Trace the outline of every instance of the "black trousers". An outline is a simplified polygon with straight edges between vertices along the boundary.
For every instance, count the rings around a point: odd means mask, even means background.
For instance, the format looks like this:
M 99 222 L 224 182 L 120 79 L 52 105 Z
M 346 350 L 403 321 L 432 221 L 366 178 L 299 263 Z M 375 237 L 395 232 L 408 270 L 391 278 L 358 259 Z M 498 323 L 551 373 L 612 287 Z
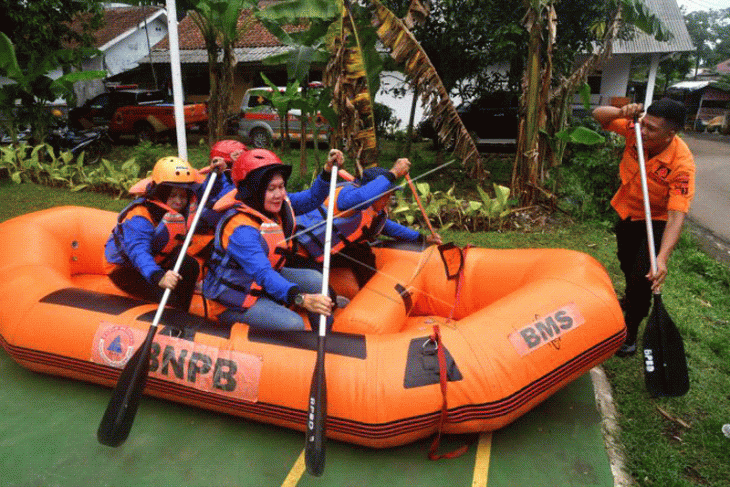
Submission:
M 130 265 L 119 266 L 109 274 L 110 279 L 119 288 L 129 294 L 151 302 L 160 302 L 165 290 L 156 284 L 150 284 L 136 268 Z M 179 272 L 182 279 L 171 293 L 168 299 L 168 305 L 188 312 L 200 269 L 197 260 L 186 254 Z M 172 255 L 159 264 L 164 270 L 172 270 L 178 255 Z
M 348 268 L 352 270 L 359 287 L 363 288 L 370 278 L 375 275 L 377 271 L 375 267 L 376 263 L 375 255 L 370 247 L 370 245 L 364 242 L 350 243 L 337 253 L 331 256 L 330 265 L 331 268 Z M 310 259 L 296 255 L 287 258 L 287 266 L 302 268 L 310 268 L 322 271 L 323 265 Z
M 642 220 L 634 221 L 627 219 L 618 222 L 615 228 L 617 243 L 617 253 L 620 266 L 625 278 L 626 285 L 623 303 L 624 314 L 628 333 L 625 343 L 632 344 L 636 342 L 640 323 L 649 313 L 652 298 L 651 283 L 646 277 L 650 268 L 646 222 Z M 653 220 L 652 224 L 654 236 L 655 250 L 658 254 L 666 223 L 665 221 Z

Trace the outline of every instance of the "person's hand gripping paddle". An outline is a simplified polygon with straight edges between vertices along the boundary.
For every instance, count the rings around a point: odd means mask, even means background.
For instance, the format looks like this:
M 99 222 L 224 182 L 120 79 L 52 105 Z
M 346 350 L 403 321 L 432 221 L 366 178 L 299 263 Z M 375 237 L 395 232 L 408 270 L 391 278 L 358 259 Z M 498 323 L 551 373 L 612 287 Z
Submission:
M 663 304 L 660 291 L 654 291 L 653 307 L 643 335 L 643 351 L 645 383 L 648 392 L 653 396 L 683 396 L 689 389 L 689 379 L 685 353 L 682 338 L 675 324 L 667 312 Z M 647 234 L 648 248 L 652 272 L 657 273 L 656 251 L 655 247 L 649 199 L 647 177 L 640 122 L 636 120 L 635 125 L 636 139 L 642 188 Z
M 145 340 L 128 361 L 122 371 L 97 431 L 97 438 L 100 443 L 107 446 L 116 447 L 122 444 L 127 438 L 131 429 L 146 382 L 148 376 L 151 346 L 161 317 L 171 292 L 170 288 L 165 290 Z M 201 214 L 217 177 L 217 173 L 213 172 L 210 177 L 173 269 L 177 274 L 181 266 Z
M 325 453 L 327 402 L 325 367 L 326 316 L 320 314 L 316 361 L 314 369 L 307 408 L 308 408 L 305 443 L 305 463 L 307 471 L 314 476 L 321 476 L 324 470 L 325 462 Z M 337 166 L 343 162 L 335 158 L 335 167 L 332 167 L 328 201 L 323 260 L 323 267 L 322 294 L 328 296 L 331 246 L 336 184 L 338 171 Z

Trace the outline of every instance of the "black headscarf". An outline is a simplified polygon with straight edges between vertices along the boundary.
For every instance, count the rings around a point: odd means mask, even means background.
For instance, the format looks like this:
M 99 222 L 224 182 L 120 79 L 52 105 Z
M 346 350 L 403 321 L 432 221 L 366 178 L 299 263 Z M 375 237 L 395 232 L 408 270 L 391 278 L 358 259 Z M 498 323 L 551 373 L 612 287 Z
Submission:
M 235 198 L 248 206 L 262 213 L 267 214 L 264 208 L 264 202 L 266 190 L 275 174 L 280 174 L 284 180 L 285 185 L 292 171 L 291 166 L 282 164 L 272 164 L 252 170 L 238 185 L 238 192 Z

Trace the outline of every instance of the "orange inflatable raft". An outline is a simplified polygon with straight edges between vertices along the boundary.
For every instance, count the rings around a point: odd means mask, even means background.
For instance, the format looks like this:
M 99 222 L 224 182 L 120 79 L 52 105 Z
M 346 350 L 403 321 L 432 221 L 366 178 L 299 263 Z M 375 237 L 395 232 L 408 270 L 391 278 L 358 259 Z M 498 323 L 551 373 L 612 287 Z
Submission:
M 625 338 L 625 324 L 611 281 L 602 266 L 590 256 L 569 250 L 496 250 L 472 248 L 454 258 L 434 247 L 419 251 L 377 249 L 378 273 L 345 309 L 336 311 L 334 327 L 327 340 L 326 372 L 328 395 L 327 437 L 377 448 L 403 444 L 436 433 L 444 402 L 438 356 L 432 335 L 437 324 L 445 363 L 447 417 L 442 426 L 444 433 L 489 431 L 503 427 L 614 353 Z M 18 217 L 0 224 L 0 343 L 12 358 L 30 370 L 113 386 L 131 353 L 144 340 L 157 306 L 122 294 L 102 272 L 102 251 L 117 216 L 113 213 L 82 207 L 61 207 Z M 204 315 L 203 303 L 197 296 L 190 313 L 166 309 L 154 342 L 145 393 L 174 401 L 304 431 L 309 390 L 316 354 L 316 332 L 263 332 L 238 323 L 226 330 Z M 452 270 L 462 264 L 460 274 Z

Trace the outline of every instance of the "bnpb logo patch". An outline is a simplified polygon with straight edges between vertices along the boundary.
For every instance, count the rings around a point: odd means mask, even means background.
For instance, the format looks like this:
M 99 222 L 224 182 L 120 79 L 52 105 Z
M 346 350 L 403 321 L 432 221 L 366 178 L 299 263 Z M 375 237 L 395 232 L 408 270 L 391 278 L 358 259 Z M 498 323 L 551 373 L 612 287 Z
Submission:
M 225 396 L 252 402 L 257 402 L 263 361 L 262 357 L 224 347 L 220 349 L 214 346 L 157 334 L 150 350 L 149 376 L 172 382 L 207 393 Z M 92 362 L 117 368 L 123 368 L 133 353 L 144 341 L 147 334 L 144 330 L 102 321 L 96 332 L 92 348 Z
M 92 352 L 95 361 L 118 368 L 124 366 L 135 349 L 135 337 L 129 327 L 110 324 L 98 329 L 94 341 L 94 348 Z

